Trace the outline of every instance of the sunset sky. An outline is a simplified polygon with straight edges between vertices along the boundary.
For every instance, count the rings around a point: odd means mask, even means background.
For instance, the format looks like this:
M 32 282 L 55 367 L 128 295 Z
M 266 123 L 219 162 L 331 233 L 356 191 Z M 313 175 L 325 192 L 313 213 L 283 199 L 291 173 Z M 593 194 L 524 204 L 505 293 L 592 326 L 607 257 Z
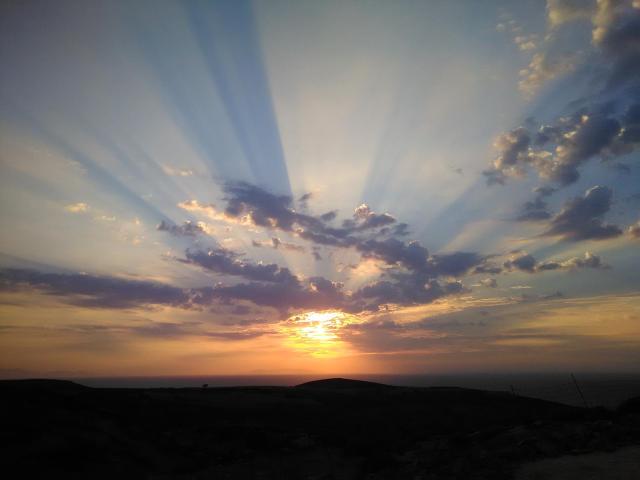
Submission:
M 423 1 L 6 1 L 0 5 L 0 377 L 230 374 L 419 373 L 543 371 L 639 371 L 640 351 L 640 8 L 639 0 Z

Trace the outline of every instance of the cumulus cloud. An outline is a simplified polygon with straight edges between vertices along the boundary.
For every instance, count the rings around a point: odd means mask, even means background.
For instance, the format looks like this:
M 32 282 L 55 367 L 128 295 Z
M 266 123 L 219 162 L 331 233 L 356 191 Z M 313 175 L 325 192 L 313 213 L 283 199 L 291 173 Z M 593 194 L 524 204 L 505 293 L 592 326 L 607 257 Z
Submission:
M 573 257 L 568 259 L 556 261 L 552 260 L 542 262 L 538 262 L 534 257 L 526 252 L 514 252 L 504 263 L 504 268 L 509 271 L 517 270 L 529 273 L 536 273 L 555 270 L 570 270 L 586 268 L 599 269 L 610 268 L 603 263 L 600 257 L 590 252 L 585 252 L 584 257 Z
M 380 278 L 349 294 L 322 278 L 302 279 L 295 276 L 288 269 L 272 264 L 253 263 L 234 252 L 219 248 L 206 251 L 187 251 L 182 262 L 196 265 L 218 274 L 238 276 L 247 279 L 250 283 L 217 287 L 210 292 L 211 298 L 227 300 L 245 300 L 279 309 L 323 306 L 327 308 L 340 306 L 349 311 L 374 310 L 385 304 L 397 304 L 406 305 L 429 302 L 441 297 L 462 292 L 464 288 L 460 282 L 452 280 L 486 264 L 486 258 L 474 252 L 455 252 L 431 255 L 419 241 L 406 241 L 399 239 L 409 233 L 408 224 L 399 222 L 389 213 L 377 213 L 365 203 L 356 208 L 352 216 L 336 227 L 331 224 L 337 214 L 332 211 L 319 216 L 295 211 L 291 196 L 274 194 L 254 185 L 243 182 L 232 182 L 224 185 L 225 205 L 222 211 L 210 204 L 201 204 L 196 201 L 184 202 L 180 207 L 214 217 L 260 226 L 272 231 L 280 231 L 313 243 L 311 250 L 315 259 L 321 259 L 319 247 L 354 249 L 364 260 L 373 260 L 384 266 Z M 270 242 L 253 240 L 253 246 L 301 250 L 300 246 L 286 242 L 274 236 Z
M 594 240 L 606 239 L 618 236 L 623 232 L 617 226 L 604 223 L 603 217 L 611 208 L 612 191 L 609 187 L 595 186 L 585 192 L 583 196 L 568 201 L 560 212 L 550 220 L 548 229 L 543 235 L 550 236 L 558 236 L 567 241 Z
M 529 170 L 535 171 L 539 177 L 566 185 L 575 182 L 583 165 L 592 158 L 607 160 L 636 151 L 640 142 L 640 122 L 634 112 L 637 107 L 628 101 L 635 96 L 629 93 L 640 87 L 640 5 L 627 0 L 602 0 L 595 2 L 548 1 L 547 7 L 548 19 L 551 30 L 547 36 L 549 43 L 546 49 L 535 53 L 528 67 L 521 71 L 520 89 L 530 97 L 544 82 L 573 70 L 578 58 L 563 51 L 558 32 L 568 22 L 589 17 L 593 25 L 591 46 L 588 56 L 593 67 L 582 75 L 592 75 L 591 84 L 601 86 L 593 89 L 594 93 L 580 101 L 583 107 L 569 115 L 563 115 L 544 125 L 539 125 L 537 133 L 530 127 L 521 126 L 499 136 L 494 145 L 496 154 L 490 169 L 484 172 L 489 184 L 503 184 L 510 178 L 524 177 Z

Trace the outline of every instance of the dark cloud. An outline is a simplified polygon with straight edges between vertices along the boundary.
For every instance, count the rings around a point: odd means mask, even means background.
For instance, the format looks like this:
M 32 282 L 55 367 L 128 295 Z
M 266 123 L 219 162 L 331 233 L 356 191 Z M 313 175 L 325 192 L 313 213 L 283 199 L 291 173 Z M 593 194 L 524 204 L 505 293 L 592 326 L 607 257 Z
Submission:
M 206 291 L 201 298 L 201 303 L 209 303 L 213 300 L 231 301 L 238 300 L 249 301 L 257 305 L 271 307 L 281 312 L 283 316 L 287 315 L 290 309 L 316 309 L 347 308 L 346 300 L 339 284 L 332 284 L 331 288 L 325 282 L 330 282 L 326 280 L 322 282 L 316 279 L 307 284 L 299 283 L 292 284 L 270 283 L 260 283 L 256 282 L 244 283 L 228 286 L 217 286 Z
M 519 252 L 521 253 L 514 254 L 503 264 L 505 269 L 510 270 L 518 270 L 525 271 L 531 273 L 535 272 L 536 264 L 537 262 L 533 256 L 524 252 Z
M 320 215 L 319 219 L 325 222 L 329 222 L 333 220 L 337 217 L 337 210 L 333 210 Z
M 272 264 L 257 264 L 245 259 L 239 254 L 220 248 L 206 251 L 187 251 L 183 262 L 197 265 L 213 272 L 245 278 L 249 283 L 216 287 L 200 293 L 196 302 L 205 303 L 214 299 L 218 301 L 250 301 L 257 305 L 273 307 L 284 313 L 292 308 L 343 308 L 348 311 L 355 312 L 365 309 L 371 310 L 390 303 L 406 305 L 428 302 L 443 296 L 461 292 L 463 288 L 460 282 L 443 282 L 439 277 L 458 277 L 486 263 L 486 258 L 474 252 L 455 252 L 430 256 L 428 250 L 417 241 L 406 242 L 397 238 L 407 235 L 409 231 L 407 223 L 400 223 L 389 213 L 376 213 L 365 203 L 356 208 L 352 217 L 336 227 L 329 224 L 336 216 L 335 211 L 318 216 L 294 211 L 292 198 L 285 195 L 276 195 L 248 183 L 225 183 L 226 218 L 239 218 L 270 230 L 280 230 L 313 243 L 311 251 L 316 260 L 321 259 L 319 247 L 351 248 L 360 253 L 362 258 L 375 260 L 384 264 L 385 270 L 381 277 L 350 295 L 342 291 L 342 286 L 321 278 L 298 279 L 288 269 Z M 287 244 L 274 236 L 269 244 L 254 240 L 252 245 L 259 247 L 286 248 Z
M 498 274 L 503 272 L 503 268 L 499 266 L 492 263 L 487 262 L 474 268 L 472 274 Z
M 426 280 L 421 276 L 414 274 L 395 274 L 392 280 L 380 280 L 362 288 L 353 294 L 356 300 L 363 300 L 364 309 L 375 311 L 382 305 L 389 304 L 409 305 L 429 303 L 442 297 L 463 292 L 465 287 L 459 282 L 452 282 L 442 283 L 434 279 Z
M 270 241 L 262 241 L 252 240 L 252 245 L 257 248 L 267 247 L 275 249 L 280 249 L 291 251 L 302 252 L 306 251 L 305 247 L 300 245 L 284 241 L 277 237 L 272 237 Z
M 564 269 L 592 268 L 597 269 L 608 268 L 602 261 L 600 257 L 590 252 L 585 252 L 584 257 L 575 257 L 562 261 L 548 261 L 539 263 L 536 267 L 536 271 L 540 271 Z
M 371 210 L 369 206 L 364 203 L 355 209 L 352 223 L 345 223 L 358 231 L 373 229 L 387 226 L 396 222 L 396 219 L 388 213 L 379 214 Z
M 525 252 L 516 252 L 504 263 L 505 270 L 518 270 L 530 273 L 535 273 L 556 270 L 571 270 L 584 268 L 601 269 L 610 268 L 604 264 L 599 256 L 587 251 L 583 257 L 575 257 L 564 260 L 556 261 L 554 260 L 539 262 L 531 255 Z
M 308 206 L 309 199 L 310 201 L 313 196 L 314 195 L 310 192 L 302 195 L 298 198 L 298 204 L 299 204 L 301 208 L 306 209 Z
M 534 189 L 533 191 L 536 195 L 534 199 L 525 203 L 522 207 L 520 212 L 514 221 L 521 221 L 519 222 L 530 221 L 539 221 L 548 219 L 552 216 L 548 211 L 548 205 L 544 198 L 551 196 L 557 189 L 547 186 L 541 186 Z
M 427 268 L 428 250 L 416 241 L 406 243 L 394 238 L 390 238 L 385 240 L 368 240 L 361 242 L 356 245 L 356 249 L 366 258 L 374 258 L 382 261 L 389 265 L 399 265 L 413 271 L 425 271 Z
M 181 260 L 182 262 L 199 266 L 210 271 L 222 274 L 242 277 L 249 280 L 276 283 L 287 285 L 295 285 L 299 283 L 298 278 L 290 272 L 289 268 L 284 268 L 274 264 L 253 263 L 242 259 L 242 256 L 227 249 L 218 248 L 205 251 L 196 251 L 188 250 L 184 253 L 186 258 Z
M 178 236 L 183 236 L 194 237 L 200 234 L 206 234 L 204 228 L 200 225 L 191 221 L 187 221 L 180 225 L 171 224 L 163 220 L 156 228 L 159 231 L 165 231 L 173 235 Z
M 595 39 L 606 55 L 612 59 L 608 87 L 619 87 L 640 80 L 640 10 L 636 8 L 618 8 L 617 11 L 612 11 L 612 20 L 609 24 L 602 27 Z M 603 2 L 613 5 L 617 4 L 623 7 L 626 2 Z
M 473 268 L 485 263 L 486 257 L 473 252 L 454 252 L 456 253 L 434 255 L 429 258 L 429 268 L 434 276 L 459 276 L 466 273 Z
M 77 273 L 45 273 L 33 270 L 19 269 L 5 269 L 0 271 L 0 290 L 21 290 L 26 288 L 35 289 L 49 295 L 63 297 L 66 302 L 85 307 L 118 309 L 142 307 L 148 305 L 160 305 L 187 308 L 190 304 L 190 291 L 160 283 Z
M 611 209 L 612 191 L 608 187 L 600 186 L 594 186 L 585 192 L 584 196 L 575 198 L 567 202 L 561 211 L 550 220 L 548 229 L 543 235 L 550 236 L 558 236 L 568 241 L 576 241 L 592 239 L 605 239 L 619 236 L 622 232 L 617 226 L 603 223 L 603 216 Z

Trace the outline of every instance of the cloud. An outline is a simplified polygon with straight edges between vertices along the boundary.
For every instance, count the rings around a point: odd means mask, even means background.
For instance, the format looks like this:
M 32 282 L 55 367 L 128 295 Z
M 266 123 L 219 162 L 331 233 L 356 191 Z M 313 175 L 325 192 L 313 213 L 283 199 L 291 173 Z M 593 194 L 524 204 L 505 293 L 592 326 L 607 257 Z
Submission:
M 215 298 L 226 300 L 248 300 L 260 305 L 267 305 L 284 312 L 289 308 L 317 307 L 336 308 L 340 306 L 349 311 L 373 310 L 388 303 L 410 305 L 432 301 L 443 296 L 462 292 L 464 288 L 461 283 L 440 278 L 459 277 L 486 263 L 486 258 L 474 252 L 455 252 L 433 255 L 418 241 L 406 242 L 398 238 L 408 235 L 408 224 L 399 222 L 389 213 L 376 213 L 366 204 L 362 204 L 354 210 L 352 217 L 342 222 L 340 228 L 330 225 L 337 215 L 332 211 L 319 216 L 294 210 L 292 196 L 274 194 L 254 185 L 243 182 L 232 182 L 224 185 L 226 204 L 222 213 L 212 205 L 192 201 L 181 204 L 183 208 L 204 212 L 210 216 L 220 217 L 287 233 L 313 243 L 312 253 L 316 259 L 321 259 L 319 247 L 354 249 L 364 258 L 384 264 L 384 270 L 379 278 L 350 294 L 338 288 L 328 289 L 328 280 L 315 277 L 306 280 L 295 277 L 288 269 L 272 264 L 255 264 L 228 250 L 188 251 L 183 262 L 196 265 L 216 273 L 243 277 L 251 282 L 215 288 L 211 293 Z M 300 246 L 285 242 L 274 236 L 270 242 L 253 240 L 253 246 L 301 250 Z
M 497 274 L 502 273 L 503 269 L 499 266 L 492 263 L 486 262 L 482 264 L 475 267 L 472 272 L 474 274 Z
M 544 84 L 558 77 L 571 72 L 576 68 L 577 60 L 576 55 L 554 55 L 548 52 L 538 52 L 534 54 L 528 66 L 520 71 L 520 79 L 518 85 L 519 90 L 527 97 L 532 98 Z M 531 45 L 527 43 L 523 44 L 527 46 Z
M 298 198 L 298 203 L 302 209 L 304 209 L 308 208 L 308 204 L 309 200 L 311 200 L 313 196 L 313 193 L 309 192 L 302 195 Z
M 524 252 L 520 252 L 516 254 L 512 254 L 510 258 L 503 264 L 505 269 L 510 270 L 519 270 L 527 272 L 532 273 L 536 270 L 536 262 L 535 258 L 531 255 Z
M 520 127 L 508 132 L 504 133 L 498 136 L 494 143 L 494 147 L 498 153 L 493 163 L 495 169 L 505 174 L 509 174 L 513 176 L 522 175 L 521 166 L 527 158 L 528 154 L 528 148 L 531 142 L 531 138 L 528 131 L 524 127 Z
M 21 269 L 5 269 L 0 271 L 0 289 L 5 291 L 22 290 L 26 288 L 35 289 L 49 295 L 63 298 L 69 303 L 84 307 L 121 309 L 143 307 L 149 305 L 161 305 L 188 308 L 190 303 L 190 295 L 187 290 L 160 283 L 78 273 L 45 273 L 33 270 Z
M 83 202 L 77 202 L 79 203 L 70 204 L 65 206 L 65 210 L 72 213 L 84 213 L 88 211 L 90 207 L 89 206 L 89 205 Z
M 483 172 L 489 184 L 504 184 L 508 178 L 523 178 L 531 168 L 542 178 L 567 186 L 579 179 L 579 171 L 586 162 L 595 157 L 607 160 L 636 151 L 640 142 L 640 121 L 635 114 L 627 115 L 624 110 L 633 112 L 636 107 L 629 100 L 640 85 L 640 5 L 627 0 L 604 0 L 592 3 L 565 1 L 548 1 L 547 7 L 548 19 L 551 30 L 546 37 L 547 47 L 534 55 L 528 67 L 521 71 L 520 89 L 529 96 L 533 95 L 542 84 L 555 77 L 573 70 L 578 60 L 577 56 L 564 51 L 562 41 L 565 37 L 558 34 L 566 23 L 589 16 L 593 25 L 592 40 L 589 51 L 581 57 L 588 58 L 592 68 L 581 72 L 594 87 L 587 97 L 579 100 L 583 107 L 569 115 L 563 114 L 545 125 L 540 125 L 537 133 L 529 127 L 521 126 L 499 135 L 494 146 L 496 155 L 489 170 Z
M 209 304 L 214 299 L 227 302 L 237 300 L 249 301 L 257 305 L 271 307 L 281 312 L 282 316 L 286 316 L 290 309 L 348 309 L 341 285 L 324 279 L 312 278 L 305 284 L 298 282 L 289 284 L 281 283 L 261 283 L 255 282 L 224 286 L 217 286 L 201 293 L 200 303 Z
M 259 248 L 267 247 L 268 248 L 278 249 L 282 249 L 290 251 L 301 252 L 305 252 L 306 250 L 304 246 L 299 245 L 280 240 L 278 237 L 273 237 L 267 241 L 252 240 L 252 246 Z
M 180 259 L 181 262 L 198 266 L 206 270 L 221 274 L 242 277 L 249 280 L 275 283 L 279 283 L 285 285 L 297 285 L 299 282 L 298 278 L 287 269 L 274 264 L 253 263 L 242 259 L 240 255 L 227 249 L 219 248 L 204 251 L 197 251 L 187 250 L 185 254 L 186 259 Z
M 185 222 L 181 225 L 170 224 L 164 221 L 157 225 L 156 230 L 161 231 L 165 231 L 173 235 L 177 236 L 181 236 L 194 237 L 200 234 L 206 234 L 207 232 L 204 226 L 201 222 L 195 223 L 188 221 Z
M 492 288 L 497 288 L 498 284 L 496 279 L 494 278 L 488 278 L 480 280 L 480 284 L 485 287 Z
M 543 199 L 551 195 L 556 191 L 553 187 L 543 186 L 542 187 L 538 187 L 533 191 L 538 195 L 532 200 L 527 202 L 523 205 L 519 214 L 515 219 L 515 221 L 523 222 L 532 221 L 539 221 L 548 219 L 552 216 L 548 211 L 548 207 L 547 202 Z
M 354 298 L 364 300 L 364 309 L 375 311 L 382 305 L 391 304 L 410 305 L 430 303 L 439 298 L 449 295 L 461 293 L 465 290 L 462 282 L 448 282 L 443 284 L 434 279 L 426 281 L 420 275 L 404 274 L 398 274 L 393 276 L 393 281 L 385 280 L 380 280 L 361 288 L 354 294 Z
M 390 238 L 385 240 L 374 240 L 372 239 L 361 242 L 356 245 L 357 250 L 362 253 L 364 258 L 372 258 L 380 260 L 389 265 L 400 265 L 409 270 L 418 271 L 425 271 L 427 267 L 428 250 L 416 241 L 406 243 L 394 238 Z
M 622 232 L 617 226 L 603 223 L 602 217 L 610 210 L 611 205 L 612 191 L 608 187 L 600 186 L 594 186 L 585 192 L 584 196 L 575 198 L 567 202 L 561 211 L 550 220 L 548 229 L 543 235 L 548 236 L 558 236 L 567 241 L 594 240 L 605 239 L 619 236 Z
M 610 268 L 603 264 L 600 257 L 590 252 L 585 252 L 584 257 L 575 257 L 559 262 L 554 261 L 542 262 L 536 266 L 536 271 L 540 271 L 564 269 L 568 269 L 570 270 L 582 268 L 590 268 L 597 269 Z
M 526 252 L 519 252 L 512 254 L 508 260 L 504 262 L 504 268 L 509 271 L 518 270 L 530 273 L 536 273 L 555 270 L 570 270 L 586 268 L 599 269 L 605 269 L 609 267 L 603 263 L 599 256 L 587 251 L 583 257 L 575 257 L 564 260 L 556 261 L 552 260 L 543 262 L 539 262 L 531 255 Z
M 593 8 L 594 2 L 589 0 L 547 0 L 547 19 L 551 28 L 555 28 L 565 23 L 585 19 L 589 20 L 593 13 Z
M 629 226 L 628 229 L 628 233 L 635 238 L 640 238 L 640 220 L 634 224 Z
M 344 224 L 345 226 L 354 228 L 354 230 L 359 231 L 384 227 L 396 222 L 396 219 L 389 214 L 388 213 L 378 214 L 371 210 L 369 206 L 365 204 L 362 204 L 354 210 L 353 221 L 346 220 Z

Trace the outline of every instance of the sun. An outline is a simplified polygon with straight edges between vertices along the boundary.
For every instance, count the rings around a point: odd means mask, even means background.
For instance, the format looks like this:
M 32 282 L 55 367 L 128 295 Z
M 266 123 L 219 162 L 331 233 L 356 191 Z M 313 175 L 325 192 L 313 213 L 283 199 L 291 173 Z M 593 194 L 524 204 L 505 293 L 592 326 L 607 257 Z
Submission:
M 325 356 L 335 356 L 344 350 L 344 343 L 341 338 L 340 331 L 349 325 L 355 323 L 359 323 L 359 319 L 353 315 L 336 310 L 326 310 L 324 311 L 310 311 L 292 316 L 285 323 L 285 332 L 289 340 L 287 343 L 295 349 L 304 350 L 314 356 L 320 357 Z

